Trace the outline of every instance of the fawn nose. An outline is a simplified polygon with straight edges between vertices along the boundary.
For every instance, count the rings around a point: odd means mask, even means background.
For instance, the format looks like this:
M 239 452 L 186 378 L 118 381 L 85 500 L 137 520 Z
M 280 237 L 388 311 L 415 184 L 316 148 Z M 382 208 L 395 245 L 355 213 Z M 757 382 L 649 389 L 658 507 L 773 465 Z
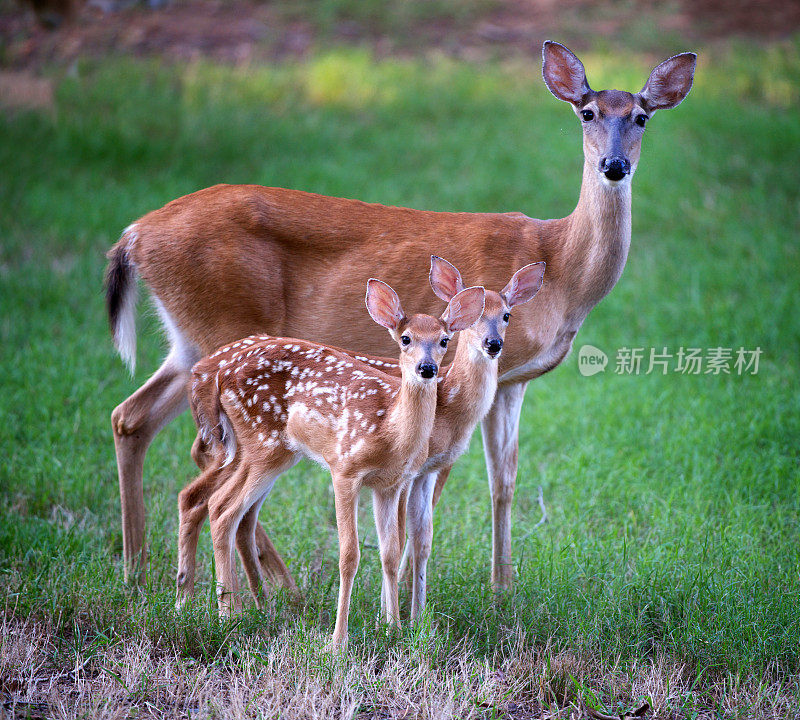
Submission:
M 436 376 L 438 369 L 437 365 L 432 363 L 426 362 L 421 362 L 417 367 L 417 371 L 420 376 L 425 379 L 430 379 Z
M 631 167 L 628 159 L 620 156 L 604 157 L 600 162 L 600 170 L 608 180 L 615 181 L 622 180 L 630 171 Z
M 502 340 L 498 338 L 493 338 L 484 340 L 484 344 L 486 349 L 489 356 L 493 358 L 497 356 L 500 352 L 502 348 L 503 344 Z

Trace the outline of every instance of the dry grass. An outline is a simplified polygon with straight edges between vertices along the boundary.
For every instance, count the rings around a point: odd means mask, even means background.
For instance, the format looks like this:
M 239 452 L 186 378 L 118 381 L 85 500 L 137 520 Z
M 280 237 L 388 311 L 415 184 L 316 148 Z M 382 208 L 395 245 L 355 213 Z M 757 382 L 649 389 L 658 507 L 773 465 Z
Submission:
M 144 636 L 136 642 L 119 642 L 106 646 L 86 642 L 69 654 L 47 626 L 34 620 L 20 621 L 7 612 L 3 616 L 0 649 L 0 690 L 6 717 L 103 718 L 137 717 L 180 718 L 364 718 L 441 718 L 576 719 L 586 717 L 589 707 L 624 714 L 624 709 L 648 701 L 654 718 L 792 718 L 800 716 L 784 684 L 771 686 L 756 679 L 719 678 L 700 682 L 689 669 L 658 652 L 655 659 L 633 664 L 628 670 L 596 671 L 611 664 L 567 650 L 555 651 L 549 645 L 527 648 L 520 632 L 515 652 L 507 660 L 477 661 L 466 646 L 433 661 L 425 646 L 433 637 L 424 638 L 419 647 L 397 649 L 385 655 L 367 651 L 332 657 L 322 653 L 325 638 L 293 629 L 267 640 L 255 634 L 232 642 L 210 663 L 199 662 Z M 609 708 L 601 698 L 614 698 Z

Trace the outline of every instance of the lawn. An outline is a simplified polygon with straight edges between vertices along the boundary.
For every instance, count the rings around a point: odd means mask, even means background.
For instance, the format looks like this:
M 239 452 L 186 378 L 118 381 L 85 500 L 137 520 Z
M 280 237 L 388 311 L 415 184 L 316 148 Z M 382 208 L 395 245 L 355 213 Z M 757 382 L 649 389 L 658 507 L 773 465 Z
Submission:
M 156 438 L 144 469 L 151 565 L 146 587 L 129 589 L 122 581 L 119 503 L 109 412 L 155 370 L 165 349 L 151 306 L 140 303 L 138 371 L 131 379 L 111 346 L 103 305 L 104 252 L 133 219 L 179 195 L 219 182 L 255 182 L 429 210 L 522 211 L 536 218 L 567 215 L 577 200 L 582 161 L 578 120 L 546 91 L 537 65 L 519 59 L 478 65 L 439 59 L 375 59 L 364 50 L 329 50 L 286 65 L 235 68 L 202 62 L 165 66 L 153 60 L 86 61 L 55 75 L 56 97 L 52 110 L 0 113 L 0 581 L 3 603 L 0 692 L 62 717 L 113 716 L 121 708 L 186 717 L 393 717 L 410 708 L 422 717 L 571 717 L 587 706 L 618 712 L 647 700 L 660 717 L 790 717 L 800 704 L 800 503 L 798 358 L 800 354 L 799 42 L 762 46 L 729 43 L 701 52 L 695 89 L 679 108 L 658 114 L 648 126 L 634 188 L 633 242 L 626 271 L 612 294 L 590 315 L 562 367 L 530 385 L 524 407 L 513 536 L 517 577 L 514 592 L 495 598 L 489 586 L 490 506 L 479 433 L 453 473 L 436 514 L 427 619 L 394 635 L 375 627 L 381 575 L 368 502 L 362 503 L 363 558 L 353 597 L 349 656 L 336 659 L 320 652 L 333 623 L 338 576 L 330 478 L 304 462 L 280 480 L 260 516 L 306 596 L 299 608 L 279 594 L 266 614 L 253 611 L 228 624 L 215 617 L 209 533 L 201 536 L 199 600 L 183 615 L 173 612 L 178 490 L 196 473 L 189 454 L 194 428 L 187 414 Z M 650 349 L 677 355 L 680 348 L 761 350 L 758 372 L 690 373 L 646 373 Z M 654 58 L 598 52 L 583 55 L 592 86 L 639 89 Z M 607 371 L 584 378 L 576 351 L 586 343 L 609 356 Z M 623 348 L 643 348 L 645 357 L 640 374 L 615 372 Z M 540 527 L 539 485 L 549 520 Z

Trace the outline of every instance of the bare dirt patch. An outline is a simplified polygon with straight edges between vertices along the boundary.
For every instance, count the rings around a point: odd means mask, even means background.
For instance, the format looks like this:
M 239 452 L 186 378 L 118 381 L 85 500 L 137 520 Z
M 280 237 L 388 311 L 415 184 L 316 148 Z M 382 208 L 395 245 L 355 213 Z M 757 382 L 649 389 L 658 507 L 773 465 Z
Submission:
M 69 19 L 50 31 L 37 22 L 33 12 L 8 0 L 0 0 L 0 65 L 16 68 L 39 68 L 46 65 L 67 66 L 80 57 L 99 57 L 119 53 L 187 60 L 203 57 L 231 63 L 301 58 L 321 46 L 344 43 L 370 47 L 376 54 L 415 54 L 434 51 L 468 59 L 515 55 L 539 57 L 542 40 L 552 37 L 562 38 L 581 50 L 598 42 L 658 53 L 670 45 L 671 38 L 697 42 L 734 35 L 769 40 L 788 36 L 800 30 L 800 2 L 796 0 L 676 0 L 668 3 L 644 0 L 594 2 L 584 0 L 491 0 L 473 5 L 468 12 L 449 13 L 444 1 L 424 20 L 412 17 L 377 22 L 374 13 L 359 15 L 345 9 L 323 21 L 311 10 L 293 9 L 283 0 L 269 2 L 197 0 L 170 3 L 165 8 L 151 10 L 141 5 L 110 11 L 115 0 L 79 4 Z
M 0 107 L 11 108 L 46 110 L 52 109 L 54 100 L 53 84 L 51 80 L 37 77 L 26 71 L 6 71 L 0 70 Z

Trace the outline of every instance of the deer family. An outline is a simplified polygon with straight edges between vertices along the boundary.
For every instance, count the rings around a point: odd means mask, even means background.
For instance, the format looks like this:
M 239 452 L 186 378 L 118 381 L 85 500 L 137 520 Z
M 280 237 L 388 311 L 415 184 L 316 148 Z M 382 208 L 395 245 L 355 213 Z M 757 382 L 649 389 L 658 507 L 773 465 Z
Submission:
M 111 413 L 120 484 L 126 577 L 142 577 L 146 562 L 142 468 L 147 448 L 159 430 L 187 407 L 187 389 L 193 364 L 202 355 L 244 336 L 263 333 L 342 346 L 353 352 L 389 353 L 391 345 L 357 309 L 363 285 L 378 266 L 396 279 L 396 290 L 418 309 L 431 311 L 434 302 L 413 281 L 425 270 L 432 250 L 454 262 L 467 276 L 487 287 L 498 288 L 528 258 L 546 261 L 548 278 L 536 301 L 519 308 L 500 357 L 497 396 L 481 424 L 492 505 L 492 583 L 498 589 L 512 583 L 511 509 L 516 479 L 519 417 L 527 382 L 557 367 L 570 351 L 575 336 L 591 309 L 611 291 L 624 270 L 631 238 L 631 180 L 638 165 L 644 129 L 656 111 L 676 107 L 691 90 L 696 60 L 694 53 L 677 54 L 655 67 L 640 92 L 591 89 L 580 60 L 560 43 L 546 42 L 543 48 L 543 78 L 553 96 L 570 104 L 582 127 L 584 164 L 580 195 L 574 211 L 563 219 L 537 220 L 520 213 L 446 213 L 383 206 L 284 189 L 247 185 L 219 185 L 179 198 L 133 222 L 110 251 L 105 293 L 116 348 L 132 367 L 135 356 L 136 275 L 148 286 L 172 346 L 159 371 Z M 436 480 L 440 488 L 450 469 L 444 467 Z M 269 554 L 264 534 L 260 532 L 260 549 Z
M 467 288 L 453 296 L 440 319 L 427 315 L 406 315 L 395 292 L 386 283 L 370 278 L 365 301 L 372 320 L 387 329 L 400 349 L 399 379 L 328 345 L 266 336 L 249 337 L 215 352 L 194 365 L 191 404 L 200 434 L 215 447 L 225 449 L 225 463 L 212 465 L 194 482 L 217 487 L 207 501 L 217 570 L 219 610 L 228 614 L 236 605 L 232 550 L 241 522 L 251 532 L 238 540 L 250 586 L 256 594 L 261 583 L 258 563 L 247 559 L 257 557 L 254 530 L 260 508 L 278 476 L 304 456 L 316 461 L 331 470 L 340 548 L 340 587 L 333 648 L 346 644 L 350 594 L 360 559 L 357 528 L 358 495 L 362 485 L 371 488 L 383 571 L 387 621 L 398 622 L 397 572 L 402 548 L 398 520 L 404 518 L 401 502 L 406 484 L 425 462 L 436 409 L 438 370 L 452 334 L 477 323 L 484 309 L 484 288 Z M 221 472 L 231 463 L 234 467 L 223 479 L 206 477 Z

